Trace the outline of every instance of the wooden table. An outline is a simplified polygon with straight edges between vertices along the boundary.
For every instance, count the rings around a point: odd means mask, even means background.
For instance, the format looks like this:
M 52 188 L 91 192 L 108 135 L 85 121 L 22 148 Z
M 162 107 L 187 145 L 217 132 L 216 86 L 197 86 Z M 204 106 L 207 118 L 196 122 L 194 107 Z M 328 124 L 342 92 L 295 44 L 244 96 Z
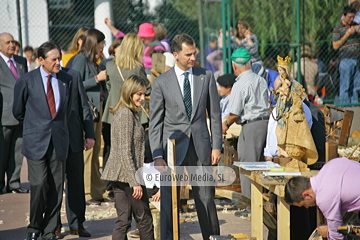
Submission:
M 277 195 L 277 239 L 290 239 L 290 206 L 284 201 L 284 197 L 285 183 L 280 183 L 270 185 L 264 184 L 260 178 L 263 171 L 251 171 L 240 168 L 240 173 L 251 179 L 251 236 L 259 240 L 264 239 L 263 232 L 263 188 L 265 188 Z M 318 171 L 311 171 L 302 173 L 303 176 L 312 176 L 316 175 Z

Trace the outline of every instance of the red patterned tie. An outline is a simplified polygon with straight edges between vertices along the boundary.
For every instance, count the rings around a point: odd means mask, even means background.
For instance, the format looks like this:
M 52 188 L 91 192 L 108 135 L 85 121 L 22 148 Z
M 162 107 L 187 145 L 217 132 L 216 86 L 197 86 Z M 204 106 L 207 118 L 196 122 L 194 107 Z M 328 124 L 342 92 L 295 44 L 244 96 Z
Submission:
M 51 79 L 52 75 L 48 75 L 47 89 L 47 93 L 46 95 L 49 108 L 50 112 L 52 117 L 54 117 L 56 113 L 56 108 L 54 94 L 53 89 L 51 83 Z

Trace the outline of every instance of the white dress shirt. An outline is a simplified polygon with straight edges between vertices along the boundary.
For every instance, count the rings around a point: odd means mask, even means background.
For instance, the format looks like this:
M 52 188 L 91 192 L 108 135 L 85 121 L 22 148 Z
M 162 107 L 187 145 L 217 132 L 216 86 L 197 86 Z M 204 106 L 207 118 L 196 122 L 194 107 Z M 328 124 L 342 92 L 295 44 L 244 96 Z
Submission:
M 182 95 L 183 97 L 184 95 L 184 77 L 185 79 L 184 72 L 186 71 L 181 70 L 177 65 L 176 63 L 174 67 L 174 68 L 176 76 L 178 80 L 180 88 Z M 193 87 L 193 71 L 191 67 L 187 72 L 189 73 L 188 77 L 189 79 L 191 90 L 191 94 L 192 104 L 193 106 L 193 98 L 194 94 Z
M 0 55 L 8 66 L 10 69 L 10 65 L 9 61 L 8 63 L 9 59 L 11 59 L 16 69 L 16 60 L 15 62 L 13 55 L 11 58 L 9 58 L 6 56 L 1 52 L 0 51 Z
M 57 113 L 60 105 L 60 96 L 58 83 L 56 74 L 52 74 L 51 83 L 53 89 L 55 101 L 56 109 L 56 111 Z M 48 76 L 49 74 L 45 72 L 45 71 L 41 65 L 40 70 L 40 71 L 44 88 L 45 92 L 45 96 L 47 93 L 47 88 Z

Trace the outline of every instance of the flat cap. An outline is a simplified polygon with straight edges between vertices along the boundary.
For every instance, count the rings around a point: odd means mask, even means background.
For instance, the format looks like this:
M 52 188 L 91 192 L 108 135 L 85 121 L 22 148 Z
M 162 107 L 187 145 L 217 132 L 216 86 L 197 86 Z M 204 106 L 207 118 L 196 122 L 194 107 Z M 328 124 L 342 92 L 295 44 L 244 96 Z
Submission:
M 219 77 L 218 77 L 217 81 L 219 85 L 226 87 L 228 86 L 232 86 L 235 82 L 236 76 L 233 74 L 225 74 L 223 75 Z

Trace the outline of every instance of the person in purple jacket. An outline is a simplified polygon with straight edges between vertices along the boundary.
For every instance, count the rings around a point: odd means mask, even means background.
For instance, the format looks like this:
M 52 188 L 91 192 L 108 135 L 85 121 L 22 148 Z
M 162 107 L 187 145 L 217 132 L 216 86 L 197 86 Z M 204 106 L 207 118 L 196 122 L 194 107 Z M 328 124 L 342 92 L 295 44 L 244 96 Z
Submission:
M 336 158 L 326 163 L 316 176 L 310 178 L 302 177 L 303 176 L 291 178 L 285 186 L 285 201 L 289 204 L 301 207 L 305 207 L 318 206 L 326 219 L 328 225 L 318 227 L 318 232 L 324 237 L 326 237 L 330 240 L 339 239 L 343 239 L 343 235 L 337 232 L 338 227 L 343 225 L 342 213 L 347 212 L 360 212 L 360 189 L 359 185 L 360 177 L 360 163 L 343 157 L 344 158 Z

